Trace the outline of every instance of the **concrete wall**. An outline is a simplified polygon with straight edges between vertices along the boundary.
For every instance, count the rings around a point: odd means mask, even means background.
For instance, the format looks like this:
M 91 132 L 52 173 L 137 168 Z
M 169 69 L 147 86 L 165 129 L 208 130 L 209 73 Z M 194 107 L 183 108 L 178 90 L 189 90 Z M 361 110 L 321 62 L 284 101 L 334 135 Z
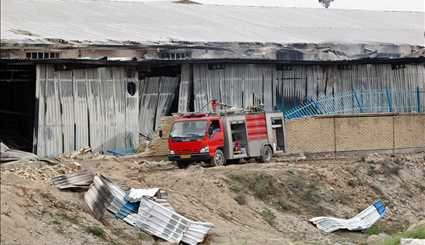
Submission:
M 425 150 L 425 113 L 411 114 L 384 114 L 325 117 L 320 117 L 290 121 L 286 122 L 286 128 L 288 153 L 297 153 L 304 152 L 308 153 L 331 152 L 344 152 L 357 151 L 380 150 L 402 151 L 415 150 Z

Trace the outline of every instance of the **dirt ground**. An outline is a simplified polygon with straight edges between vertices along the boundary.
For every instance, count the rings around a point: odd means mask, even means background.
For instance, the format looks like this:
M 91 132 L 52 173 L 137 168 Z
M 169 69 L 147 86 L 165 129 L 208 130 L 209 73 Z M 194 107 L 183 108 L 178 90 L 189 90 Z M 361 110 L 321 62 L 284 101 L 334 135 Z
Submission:
M 138 188 L 159 187 L 169 192 L 168 200 L 178 212 L 194 220 L 211 222 L 215 225 L 204 244 L 366 244 L 371 232 L 355 232 L 341 231 L 325 235 L 307 221 L 316 216 L 352 217 L 378 199 L 382 199 L 389 209 L 388 215 L 373 226 L 373 233 L 392 233 L 403 230 L 415 223 L 425 220 L 425 153 L 401 155 L 373 155 L 365 158 L 355 157 L 300 160 L 276 157 L 275 162 L 266 164 L 248 163 L 230 165 L 223 167 L 204 168 L 199 166 L 191 166 L 187 169 L 179 169 L 169 162 L 140 159 L 67 159 L 56 165 L 40 162 L 1 165 L 1 244 L 168 244 L 162 240 L 154 238 L 111 216 L 102 224 L 92 216 L 83 199 L 84 192 L 59 191 L 50 182 L 51 177 L 87 168 L 109 177 L 114 181 L 124 186 Z

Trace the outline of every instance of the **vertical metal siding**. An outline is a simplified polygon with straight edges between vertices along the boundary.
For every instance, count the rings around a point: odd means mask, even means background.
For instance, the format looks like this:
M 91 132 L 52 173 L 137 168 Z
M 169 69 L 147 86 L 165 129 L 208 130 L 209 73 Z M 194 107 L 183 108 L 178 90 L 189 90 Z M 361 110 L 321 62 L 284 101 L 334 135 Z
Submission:
M 79 70 L 74 70 L 73 73 L 74 81 L 73 85 L 74 93 L 74 112 L 75 134 L 75 146 L 85 146 L 89 145 L 88 123 L 88 89 L 90 85 L 88 80 L 87 71 L 86 69 L 81 69 Z
M 139 143 L 139 121 L 138 123 L 139 117 L 139 86 L 138 77 L 134 76 L 126 76 L 127 82 L 133 82 L 136 86 L 136 91 L 134 95 L 130 95 L 129 93 L 125 93 L 126 97 L 125 122 L 126 122 L 125 126 L 126 138 L 126 147 L 138 147 Z
M 272 66 L 266 65 L 258 65 L 250 64 L 246 65 L 236 64 L 228 64 L 224 65 L 224 69 L 211 69 L 205 64 L 198 64 L 193 66 L 194 106 L 195 111 L 203 111 L 207 110 L 207 103 L 213 99 L 217 99 L 226 104 L 245 107 L 254 105 L 254 98 L 261 101 L 264 105 L 266 109 L 271 110 L 273 106 L 272 87 L 273 71 Z
M 37 146 L 37 154 L 41 156 L 53 156 L 61 153 L 73 151 L 89 145 L 95 150 L 102 151 L 113 148 L 134 147 L 138 145 L 138 135 L 139 131 L 138 122 L 138 92 L 133 97 L 127 93 L 127 81 L 137 81 L 137 72 L 130 77 L 126 76 L 125 68 L 119 67 L 114 67 L 91 69 L 80 69 L 60 71 L 55 71 L 51 65 L 37 65 L 36 97 L 38 102 L 38 122 L 37 137 L 34 142 Z
M 412 97 L 410 92 L 415 90 L 424 91 L 425 87 L 425 68 L 423 64 L 406 64 L 396 68 L 390 64 L 356 64 L 343 66 L 333 65 L 289 65 L 277 69 L 277 65 L 249 64 L 223 64 L 223 69 L 208 69 L 208 65 L 202 64 L 193 64 L 194 103 L 196 111 L 207 111 L 206 103 L 214 98 L 231 105 L 248 107 L 253 104 L 253 95 L 262 100 L 266 109 L 278 108 L 285 111 L 308 99 L 315 99 L 327 96 L 333 96 L 350 92 L 360 93 L 363 97 L 357 100 L 352 97 L 347 97 L 330 105 L 341 111 L 352 111 L 359 106 L 357 101 L 362 101 L 364 107 L 373 108 L 374 112 L 387 112 L 388 97 L 394 97 L 392 102 L 401 112 L 416 111 L 417 105 L 417 99 Z M 388 91 L 389 96 L 382 94 L 378 96 L 372 92 L 377 90 Z M 422 102 L 425 98 L 425 93 L 421 92 L 417 94 Z M 369 95 L 364 91 L 370 91 Z
M 190 106 L 192 91 L 192 72 L 191 65 L 189 64 L 183 64 L 181 67 L 181 80 L 179 90 L 179 97 L 178 112 L 189 112 L 190 110 Z

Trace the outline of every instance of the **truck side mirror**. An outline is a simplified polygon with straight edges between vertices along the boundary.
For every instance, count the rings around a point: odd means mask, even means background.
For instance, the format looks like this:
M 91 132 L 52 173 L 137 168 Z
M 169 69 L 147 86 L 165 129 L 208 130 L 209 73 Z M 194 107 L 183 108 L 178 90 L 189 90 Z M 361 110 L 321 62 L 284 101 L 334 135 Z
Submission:
M 213 133 L 213 130 L 210 126 L 208 129 L 208 133 L 210 137 Z
M 162 138 L 163 136 L 163 132 L 161 128 L 158 133 L 159 137 Z

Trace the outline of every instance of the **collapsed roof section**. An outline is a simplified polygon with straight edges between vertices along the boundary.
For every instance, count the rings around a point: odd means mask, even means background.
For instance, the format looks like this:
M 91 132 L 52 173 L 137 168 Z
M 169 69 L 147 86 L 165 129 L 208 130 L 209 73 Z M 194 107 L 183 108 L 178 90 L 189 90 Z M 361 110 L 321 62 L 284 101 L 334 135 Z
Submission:
M 143 55 L 142 59 L 152 59 L 161 58 L 160 50 L 184 49 L 182 58 L 202 59 L 217 58 L 241 58 L 299 60 L 341 60 L 365 58 L 395 58 L 424 56 L 424 12 L 401 12 L 379 11 L 268 7 L 254 7 L 142 2 L 76 0 L 77 1 L 43 0 L 1 0 L 1 40 L 3 49 L 9 49 L 27 47 L 84 48 L 121 48 L 154 50 Z

